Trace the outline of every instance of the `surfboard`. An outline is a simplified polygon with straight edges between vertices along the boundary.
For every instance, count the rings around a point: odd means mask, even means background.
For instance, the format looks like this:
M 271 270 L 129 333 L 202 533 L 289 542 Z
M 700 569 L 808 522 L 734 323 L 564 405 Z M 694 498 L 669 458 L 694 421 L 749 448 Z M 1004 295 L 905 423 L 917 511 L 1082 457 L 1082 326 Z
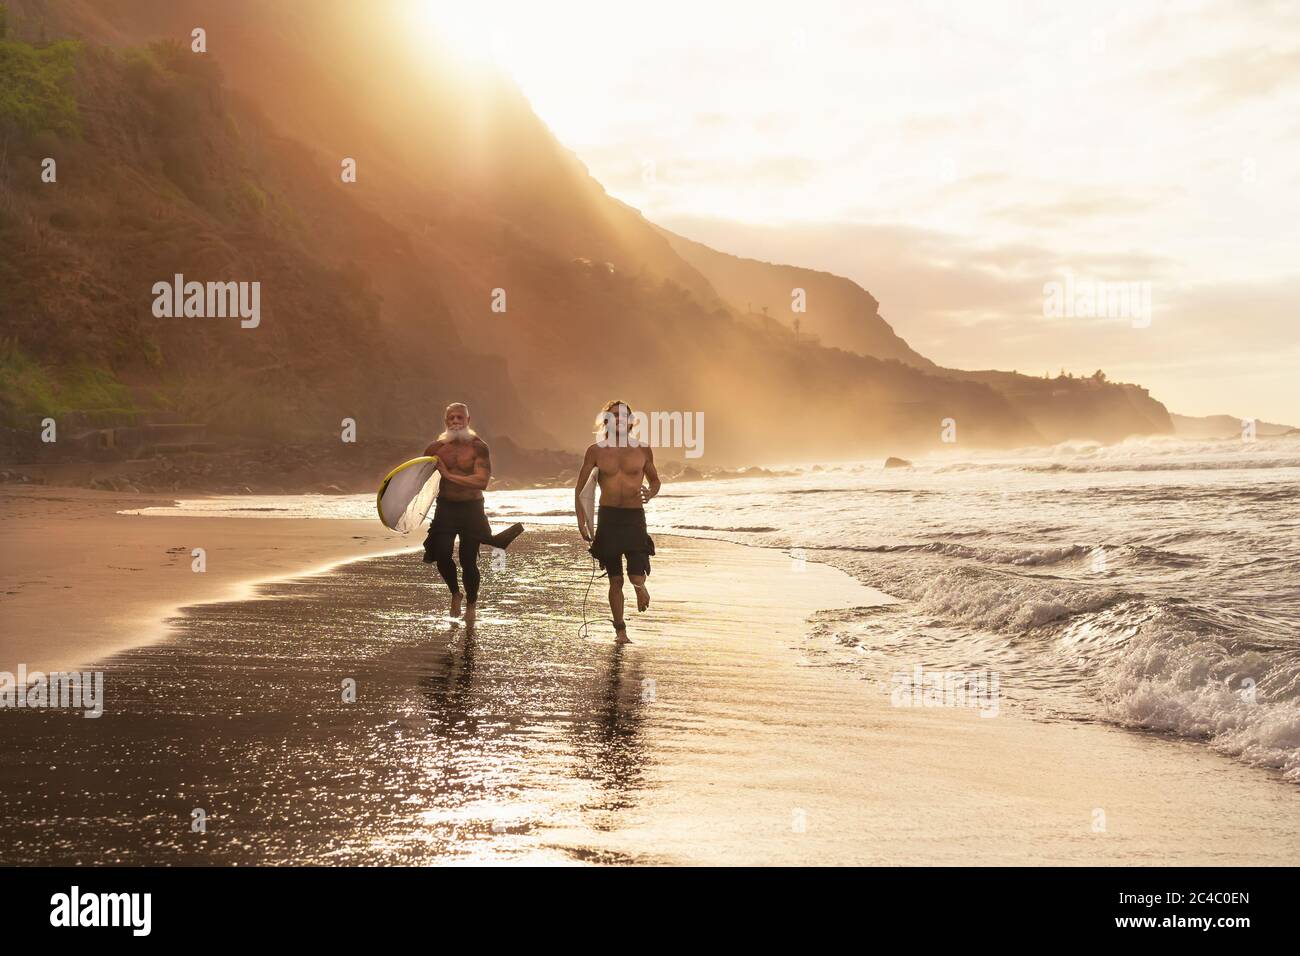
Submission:
M 578 496 L 577 507 L 580 525 L 586 532 L 588 536 L 594 536 L 596 515 L 595 494 L 597 483 L 598 470 L 593 468 L 586 483 Z
M 438 458 L 434 456 L 422 456 L 403 463 L 392 470 L 384 479 L 377 493 L 377 508 L 381 522 L 390 529 L 403 534 L 409 533 L 420 526 L 437 496 L 441 477 L 436 468 Z

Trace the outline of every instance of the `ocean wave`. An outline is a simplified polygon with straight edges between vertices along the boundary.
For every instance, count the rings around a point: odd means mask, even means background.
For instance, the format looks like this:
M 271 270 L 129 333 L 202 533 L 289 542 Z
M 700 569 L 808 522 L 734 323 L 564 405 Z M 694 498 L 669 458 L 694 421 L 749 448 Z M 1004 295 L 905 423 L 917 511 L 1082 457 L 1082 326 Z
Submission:
M 921 574 L 913 567 L 882 569 L 875 574 L 864 575 L 873 586 L 911 602 L 919 615 L 946 623 L 1016 635 L 1083 613 L 1098 611 L 1126 598 L 1126 593 L 1111 588 L 1077 584 L 1061 579 L 1031 578 L 978 566 L 960 565 L 943 568 L 930 568 Z
M 1069 441 L 1050 446 L 1033 446 L 1001 452 L 976 453 L 957 462 L 936 456 L 930 459 L 936 473 L 956 473 L 972 471 L 1013 471 L 1045 474 L 1162 471 L 1192 471 L 1236 469 L 1300 468 L 1300 436 L 1261 437 L 1248 442 L 1237 439 L 1190 440 L 1164 436 L 1146 436 L 1109 444 L 1090 441 Z
M 1100 696 L 1108 716 L 1120 725 L 1160 731 L 1204 740 L 1215 750 L 1250 764 L 1280 770 L 1288 779 L 1300 782 L 1300 663 L 1296 653 L 1277 648 L 1237 647 L 1229 635 L 1190 633 L 1179 614 L 1162 612 L 1146 623 L 1111 657 L 1103 661 L 1097 677 Z
M 888 554 L 926 554 L 965 559 L 986 564 L 1039 568 L 1074 562 L 1102 563 L 1097 573 L 1138 564 L 1169 568 L 1184 568 L 1202 563 L 1198 556 L 1163 549 L 1148 545 L 1077 544 L 1024 547 L 1002 547 L 973 545 L 952 541 L 934 541 L 925 543 L 855 546 L 843 547 L 833 544 L 829 549 L 865 553 Z
M 767 533 L 774 532 L 780 529 L 768 526 L 718 526 L 681 524 L 672 526 L 674 531 L 686 531 L 690 530 L 701 531 L 714 531 L 744 533 Z
M 1162 732 L 1204 741 L 1216 751 L 1253 765 L 1277 770 L 1300 783 L 1300 649 L 1275 642 L 1284 640 L 1258 623 L 1244 622 L 1239 611 L 1175 596 L 1159 598 L 1113 585 L 1112 581 L 1077 581 L 1018 573 L 1011 567 L 964 563 L 943 566 L 935 560 L 969 548 L 951 545 L 878 549 L 876 553 L 895 554 L 897 561 L 868 562 L 859 551 L 846 563 L 861 579 L 907 601 L 894 611 L 904 636 L 874 638 L 876 646 L 900 648 L 912 656 L 968 655 L 975 645 L 926 644 L 926 634 L 937 629 L 950 642 L 953 634 L 996 634 L 1014 657 L 1001 665 L 1008 688 L 1067 684 L 1097 709 L 1097 716 L 1121 726 Z M 1131 546 L 1128 556 L 1169 559 L 1170 552 Z M 1045 561 L 1054 553 L 1046 548 L 1037 555 Z M 1067 547 L 1055 551 L 1067 557 L 1075 550 Z
M 864 491 L 862 486 L 847 488 L 810 488 L 786 489 L 772 492 L 773 495 L 810 495 L 833 494 L 851 494 L 857 496 L 863 495 Z M 895 494 L 904 494 L 917 497 L 931 496 L 938 493 L 934 491 L 909 487 L 900 488 L 872 488 L 869 493 L 873 496 Z
M 1069 440 L 1046 446 L 1028 446 L 997 454 L 997 458 L 1085 458 L 1128 459 L 1158 456 L 1181 457 L 1214 457 L 1221 454 L 1251 450 L 1257 452 L 1283 451 L 1293 454 L 1300 453 L 1300 435 L 1276 436 L 1261 436 L 1247 442 L 1239 438 L 1207 439 L 1180 438 L 1168 435 L 1150 435 L 1146 436 L 1133 436 L 1117 442 L 1106 443 L 1090 440 Z
M 1088 474 L 1135 472 L 1245 470 L 1300 468 L 1300 457 L 1283 458 L 1219 459 L 1196 461 L 1128 461 L 1065 463 L 1061 462 L 1045 463 L 1013 462 L 962 462 L 945 465 L 935 469 L 937 474 L 977 471 L 1013 471 L 1035 474 L 1067 473 Z

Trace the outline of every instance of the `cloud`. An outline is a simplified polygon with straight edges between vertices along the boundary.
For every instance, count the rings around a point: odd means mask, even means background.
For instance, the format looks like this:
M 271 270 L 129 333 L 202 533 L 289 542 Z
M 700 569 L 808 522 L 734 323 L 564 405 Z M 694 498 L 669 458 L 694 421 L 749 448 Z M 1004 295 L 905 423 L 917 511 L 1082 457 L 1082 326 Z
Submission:
M 1281 92 L 1300 90 L 1300 46 L 1285 50 L 1275 50 L 1252 44 L 1215 54 L 1192 57 L 1173 67 L 1148 75 L 1150 85 L 1185 91 L 1196 91 L 1196 105 L 1202 111 L 1213 111 L 1230 109 L 1255 100 L 1271 97 Z
M 990 215 L 1032 229 L 1053 229 L 1068 227 L 1086 219 L 1103 219 L 1109 222 L 1120 219 L 1145 215 L 1161 204 L 1153 197 L 1119 193 L 1094 195 L 1039 202 L 1024 202 L 1006 205 L 991 211 Z

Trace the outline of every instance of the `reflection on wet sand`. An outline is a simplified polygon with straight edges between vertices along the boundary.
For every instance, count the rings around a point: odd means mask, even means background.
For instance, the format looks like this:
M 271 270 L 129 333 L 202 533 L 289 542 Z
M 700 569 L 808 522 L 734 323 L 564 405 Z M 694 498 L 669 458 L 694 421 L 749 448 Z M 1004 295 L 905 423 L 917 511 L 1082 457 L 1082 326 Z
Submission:
M 649 685 L 643 682 L 638 652 L 627 650 L 627 645 L 615 645 L 608 649 L 586 689 L 588 701 L 586 708 L 575 716 L 571 731 L 572 742 L 581 764 L 578 774 L 598 787 L 598 791 L 583 809 L 610 811 L 625 809 L 633 805 L 637 789 L 643 785 L 643 771 L 648 758 L 642 727 L 642 713 Z M 613 822 L 602 819 L 592 825 L 604 829 L 612 828 Z
M 434 722 L 435 732 L 441 733 L 448 741 L 474 739 L 477 734 L 477 720 L 470 705 L 474 675 L 475 636 L 472 629 L 457 642 L 460 626 L 452 623 L 439 638 L 445 645 L 434 657 L 434 662 L 428 675 L 421 682 L 430 719 Z
M 534 546 L 513 551 L 509 572 L 485 573 L 486 610 L 474 628 L 430 617 L 446 603 L 423 564 L 403 554 L 352 564 L 325 575 L 272 586 L 265 601 L 199 606 L 186 612 L 173 641 L 120 655 L 107 663 L 108 701 L 105 717 L 93 722 L 35 710 L 8 714 L 0 800 L 0 862 L 259 863 L 424 863 L 447 859 L 563 860 L 583 856 L 582 839 L 552 840 L 560 833 L 616 824 L 610 814 L 633 801 L 646 759 L 640 728 L 640 672 L 636 657 L 576 638 L 571 625 L 581 575 L 567 576 L 561 548 Z M 193 808 L 204 808 L 206 833 L 190 828 Z M 344 700 L 339 687 L 355 680 L 355 702 Z
M 643 687 L 638 656 L 617 645 L 606 648 L 570 641 L 567 660 L 544 659 L 528 639 L 528 627 L 511 629 L 509 650 L 495 646 L 484 651 L 475 630 L 453 626 L 439 638 L 440 646 L 428 655 L 428 673 L 419 682 L 432 752 L 425 767 L 437 781 L 437 809 L 425 818 L 461 830 L 543 834 L 549 827 L 589 827 L 607 830 L 617 825 L 608 813 L 632 806 L 648 759 L 641 729 Z M 535 698 L 527 688 L 539 686 L 543 693 Z M 556 775 L 569 781 L 557 787 Z

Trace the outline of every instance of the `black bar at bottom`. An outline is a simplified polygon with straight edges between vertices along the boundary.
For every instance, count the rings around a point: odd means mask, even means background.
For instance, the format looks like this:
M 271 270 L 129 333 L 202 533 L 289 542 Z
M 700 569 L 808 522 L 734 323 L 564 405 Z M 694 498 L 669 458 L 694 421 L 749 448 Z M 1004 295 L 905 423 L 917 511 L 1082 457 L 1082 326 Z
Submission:
M 76 935 L 81 943 L 96 939 L 189 941 L 207 944 L 223 939 L 339 942 L 408 927 L 416 932 L 449 918 L 483 917 L 484 942 L 495 945 L 513 932 L 583 943 L 597 929 L 680 937 L 685 920 L 702 921 L 701 932 L 763 933 L 780 926 L 851 934 L 865 942 L 878 931 L 903 931 L 919 944 L 931 935 L 991 933 L 1003 938 L 1048 933 L 1054 939 L 1132 938 L 1147 941 L 1194 935 L 1224 946 L 1279 935 L 1289 926 L 1295 874 L 1291 869 L 1027 869 L 565 869 L 541 874 L 535 869 L 473 869 L 449 867 L 420 869 L 276 868 L 85 869 L 8 868 L 0 871 L 0 912 L 7 940 L 21 940 L 35 934 Z M 115 918 L 119 926 L 69 925 Z

